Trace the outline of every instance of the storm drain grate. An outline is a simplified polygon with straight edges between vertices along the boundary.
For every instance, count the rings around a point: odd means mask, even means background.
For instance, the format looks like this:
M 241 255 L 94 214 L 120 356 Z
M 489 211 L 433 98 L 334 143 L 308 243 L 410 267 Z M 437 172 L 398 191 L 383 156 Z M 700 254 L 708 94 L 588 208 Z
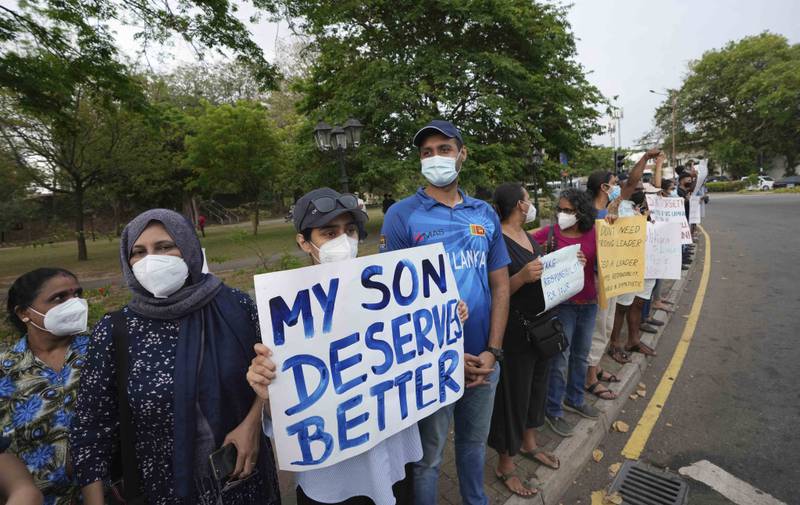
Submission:
M 679 476 L 659 469 L 641 462 L 625 461 L 610 489 L 610 493 L 619 492 L 624 499 L 624 504 L 631 505 L 685 505 L 688 501 L 688 484 Z

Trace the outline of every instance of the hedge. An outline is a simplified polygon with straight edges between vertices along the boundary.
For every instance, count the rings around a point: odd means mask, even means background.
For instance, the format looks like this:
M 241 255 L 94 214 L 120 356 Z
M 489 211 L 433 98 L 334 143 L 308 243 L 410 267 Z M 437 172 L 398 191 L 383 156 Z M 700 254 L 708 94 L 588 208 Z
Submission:
M 747 181 L 723 181 L 719 182 L 712 182 L 706 183 L 706 187 L 709 192 L 734 192 L 739 191 L 745 189 L 747 185 Z

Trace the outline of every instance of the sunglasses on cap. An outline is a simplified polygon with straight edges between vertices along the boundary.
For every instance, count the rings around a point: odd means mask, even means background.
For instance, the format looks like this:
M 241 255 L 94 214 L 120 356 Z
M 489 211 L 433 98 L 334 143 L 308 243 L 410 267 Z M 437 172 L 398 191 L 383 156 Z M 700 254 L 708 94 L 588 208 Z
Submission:
M 326 196 L 315 199 L 310 202 L 316 210 L 322 213 L 327 213 L 335 210 L 338 202 L 345 209 L 350 210 L 354 210 L 358 208 L 358 200 L 353 194 L 344 194 L 337 198 L 335 198 Z

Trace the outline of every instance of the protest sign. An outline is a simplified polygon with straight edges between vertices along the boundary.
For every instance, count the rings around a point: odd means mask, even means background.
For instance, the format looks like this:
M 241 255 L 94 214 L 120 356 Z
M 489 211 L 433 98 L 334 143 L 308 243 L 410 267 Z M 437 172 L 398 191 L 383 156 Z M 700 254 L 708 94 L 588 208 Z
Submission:
M 679 279 L 681 275 L 682 254 L 681 249 L 681 223 L 657 221 L 647 225 L 647 238 L 645 252 L 645 279 Z
M 708 159 L 703 159 L 698 163 L 696 167 L 697 173 L 697 179 L 695 185 L 694 196 L 701 196 L 703 193 L 703 185 L 705 184 L 708 174 Z
M 584 286 L 584 276 L 583 267 L 576 256 L 581 247 L 577 244 L 563 248 L 541 257 L 543 268 L 541 283 L 544 296 L 545 308 L 544 312 L 567 300 L 581 291 Z
M 277 460 L 282 470 L 301 471 L 326 467 L 359 454 L 460 398 L 464 391 L 463 328 L 456 312 L 459 296 L 450 261 L 441 244 L 432 245 L 286 271 L 258 275 L 254 278 L 261 332 L 264 343 L 272 350 L 278 377 L 268 386 Z
M 657 222 L 675 222 L 681 224 L 681 244 L 687 245 L 692 243 L 691 230 L 685 212 L 685 199 L 678 197 L 662 197 L 658 195 L 646 195 L 649 210 L 652 218 Z
M 701 223 L 700 197 L 696 196 L 692 196 L 690 199 L 690 214 L 688 218 L 689 224 L 697 224 Z
M 598 264 L 598 276 L 600 288 L 598 294 L 601 306 L 606 307 L 608 298 L 631 292 L 637 292 L 643 290 L 646 229 L 646 218 L 642 216 L 618 218 L 613 225 L 603 220 L 596 220 L 596 233 Z

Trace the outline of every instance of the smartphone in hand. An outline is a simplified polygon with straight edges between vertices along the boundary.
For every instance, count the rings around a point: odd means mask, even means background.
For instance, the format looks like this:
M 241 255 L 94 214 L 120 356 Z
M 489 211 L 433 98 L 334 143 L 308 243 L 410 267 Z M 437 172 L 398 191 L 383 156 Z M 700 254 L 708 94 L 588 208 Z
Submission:
M 213 478 L 217 481 L 222 481 L 228 478 L 235 469 L 237 457 L 237 450 L 235 444 L 229 443 L 211 454 L 209 457 Z

